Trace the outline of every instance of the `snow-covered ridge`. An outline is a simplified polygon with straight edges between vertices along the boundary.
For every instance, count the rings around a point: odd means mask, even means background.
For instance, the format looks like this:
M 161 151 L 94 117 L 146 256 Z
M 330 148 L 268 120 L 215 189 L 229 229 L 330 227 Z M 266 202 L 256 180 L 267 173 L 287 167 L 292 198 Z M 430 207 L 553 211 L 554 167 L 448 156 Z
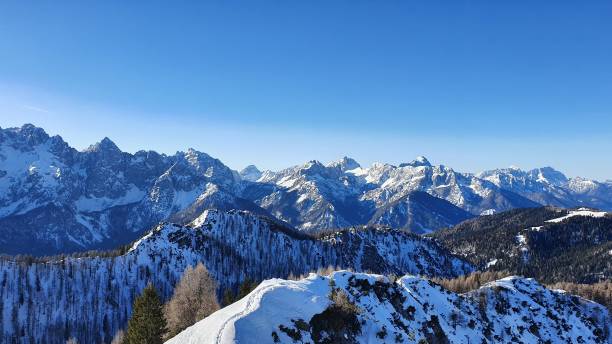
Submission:
M 472 266 L 451 255 L 432 241 L 403 232 L 386 229 L 354 229 L 330 234 L 320 239 L 311 238 L 266 218 L 245 212 L 208 210 L 190 224 L 185 226 L 164 223 L 157 226 L 129 249 L 125 254 L 114 257 L 103 257 L 55 259 L 46 263 L 20 263 L 9 260 L 0 260 L 0 267 L 2 303 L 0 342 L 8 342 L 25 327 L 27 331 L 23 341 L 30 342 L 65 343 L 65 328 L 82 343 L 109 342 L 111 338 L 104 338 L 104 333 L 113 333 L 125 326 L 134 298 L 151 281 L 160 291 L 164 300 L 170 296 L 174 286 L 186 267 L 201 261 L 218 281 L 221 289 L 235 287 L 247 277 L 257 280 L 303 274 L 329 265 L 388 274 L 413 274 L 450 277 L 472 272 Z M 15 313 L 21 315 L 12 321 Z
M 425 232 L 456 224 L 463 218 L 439 210 L 453 207 L 421 208 L 413 214 L 403 209 L 402 200 L 414 192 L 425 192 L 473 215 L 488 214 L 515 208 L 534 207 L 542 204 L 566 207 L 591 207 L 607 210 L 612 209 L 612 183 L 602 183 L 582 178 L 566 178 L 563 174 L 548 167 L 525 172 L 515 168 L 486 171 L 479 174 L 463 173 L 444 165 L 434 165 L 424 157 L 397 166 L 378 162 L 366 168 L 348 156 L 326 165 L 314 160 L 276 172 L 261 172 L 253 165 L 240 172 L 232 170 L 217 159 L 192 149 L 169 156 L 151 151 L 140 151 L 133 154 L 123 152 L 107 137 L 82 152 L 71 147 L 58 136 L 50 137 L 43 130 L 30 124 L 19 128 L 0 129 L 0 229 L 0 253 L 52 254 L 113 247 L 130 242 L 159 221 L 177 221 L 178 214 L 186 213 L 186 222 L 203 210 L 211 208 L 247 210 L 269 215 L 307 232 L 375 223 Z M 389 210 L 385 216 L 375 216 L 384 210 Z M 430 221 L 441 217 L 446 221 Z
M 545 221 L 548 223 L 558 223 L 572 217 L 579 216 L 593 217 L 597 218 L 607 216 L 608 212 L 599 211 L 595 211 L 585 208 L 581 208 L 577 210 L 572 210 L 566 215 L 565 216 Z
M 308 278 L 297 281 L 274 279 L 265 281 L 244 298 L 197 323 L 167 342 L 169 344 L 226 344 L 251 342 L 255 337 L 260 342 L 292 343 L 296 340 L 303 342 L 314 342 L 316 338 L 339 335 L 348 342 L 369 343 L 413 343 L 423 340 L 430 342 L 470 343 L 493 342 L 608 343 L 612 323 L 607 309 L 601 305 L 558 291 L 550 291 L 530 278 L 510 277 L 489 283 L 477 290 L 464 294 L 454 294 L 427 280 L 413 276 L 405 276 L 395 281 L 379 275 L 338 271 L 329 276 L 311 274 Z M 349 315 L 341 314 L 348 323 L 353 316 L 357 328 L 351 329 L 346 323 L 343 332 L 335 333 L 336 329 L 321 322 L 326 313 L 333 317 L 331 294 L 332 288 L 347 295 L 350 302 L 356 306 L 357 312 Z

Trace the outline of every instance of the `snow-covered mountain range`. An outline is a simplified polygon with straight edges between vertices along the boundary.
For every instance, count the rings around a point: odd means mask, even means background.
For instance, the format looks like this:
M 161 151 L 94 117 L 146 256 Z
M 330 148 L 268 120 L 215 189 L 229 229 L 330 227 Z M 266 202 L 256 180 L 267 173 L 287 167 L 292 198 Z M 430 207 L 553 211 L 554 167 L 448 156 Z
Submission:
M 259 343 L 512 343 L 608 343 L 612 322 L 607 309 L 600 305 L 560 291 L 549 290 L 531 279 L 509 277 L 489 283 L 474 291 L 463 294 L 454 294 L 428 280 L 412 276 L 405 276 L 393 281 L 384 276 L 340 271 L 326 277 L 313 274 L 299 282 L 276 279 L 265 281 L 243 299 L 215 313 L 185 330 L 166 344 L 213 344 L 250 343 L 255 337 Z M 346 298 L 338 298 L 341 293 Z
M 0 129 L 0 252 L 11 254 L 21 253 L 46 254 L 69 252 L 94 248 L 112 248 L 133 240 L 158 222 L 197 204 L 220 209 L 239 208 L 234 204 L 240 176 L 216 159 L 192 149 L 169 156 L 150 151 L 142 151 L 132 154 L 120 151 L 114 143 L 107 138 L 83 151 L 74 150 L 58 136 L 50 137 L 40 128 L 25 124 L 22 128 Z M 244 199 L 240 208 L 258 208 Z
M 61 256 L 38 260 L 0 259 L 0 325 L 0 343 L 65 343 L 68 338 L 75 337 L 79 343 L 109 343 L 113 333 L 126 326 L 134 299 L 150 281 L 154 284 L 164 299 L 168 299 L 186 267 L 202 261 L 222 289 L 233 288 L 246 279 L 256 280 L 302 274 L 329 266 L 388 274 L 413 274 L 446 277 L 462 275 L 473 271 L 471 264 L 451 255 L 432 240 L 398 230 L 374 227 L 353 228 L 325 234 L 319 238 L 313 238 L 268 218 L 240 211 L 207 210 L 188 225 L 160 224 L 132 245 L 125 253 L 112 257 L 99 256 L 69 257 Z
M 240 209 L 275 217 L 299 230 L 310 232 L 371 223 L 387 225 L 423 233 L 454 225 L 468 217 L 521 207 L 532 207 L 540 205 L 585 206 L 612 209 L 612 183 L 576 178 L 569 179 L 551 168 L 542 168 L 526 172 L 516 169 L 506 169 L 483 172 L 479 174 L 461 173 L 443 165 L 433 165 L 423 157 L 398 166 L 376 163 L 369 167 L 362 167 L 354 160 L 346 157 L 326 165 L 313 161 L 276 172 L 259 170 L 252 165 L 240 172 L 234 171 L 217 159 L 192 149 L 169 156 L 151 151 L 140 151 L 133 154 L 122 152 L 108 137 L 83 151 L 77 151 L 57 136 L 50 137 L 43 129 L 27 124 L 20 128 L 0 129 L 0 253 L 14 254 L 25 253 L 40 255 L 115 247 L 133 240 L 162 219 L 185 223 L 191 221 L 204 209 Z

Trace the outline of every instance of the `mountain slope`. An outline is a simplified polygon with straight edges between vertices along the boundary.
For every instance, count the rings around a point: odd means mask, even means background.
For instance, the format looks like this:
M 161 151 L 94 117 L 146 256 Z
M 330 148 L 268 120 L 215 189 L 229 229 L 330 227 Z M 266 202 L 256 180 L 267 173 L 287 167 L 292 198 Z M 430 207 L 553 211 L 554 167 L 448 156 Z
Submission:
M 380 215 L 399 205 L 413 192 L 421 191 L 446 201 L 474 215 L 492 209 L 498 211 L 520 207 L 534 207 L 538 204 L 510 191 L 501 189 L 489 182 L 477 178 L 472 175 L 459 173 L 445 166 L 433 166 L 423 156 L 412 162 L 396 166 L 376 163 L 369 168 L 363 168 L 352 159 L 346 157 L 338 161 L 325 165 L 317 161 L 313 161 L 277 172 L 268 172 L 263 174 L 256 184 L 251 184 L 243 191 L 243 197 L 250 199 L 277 217 L 304 231 L 314 232 L 328 228 L 341 227 L 366 223 L 383 223 L 387 225 L 394 225 L 394 220 L 386 222 L 386 217 Z M 437 207 L 438 214 L 428 213 L 421 214 L 424 218 L 445 217 L 449 220 L 458 217 L 456 209 L 449 207 Z M 421 207 L 419 211 L 429 211 L 428 207 Z M 437 229 L 437 227 L 427 228 L 432 224 L 426 224 L 425 229 Z M 444 210 L 449 210 L 449 214 L 440 214 Z M 459 222 L 451 222 L 444 223 L 453 225 Z
M 414 191 L 405 196 L 378 209 L 370 221 L 371 224 L 381 224 L 396 228 L 406 229 L 412 232 L 419 234 L 428 233 L 441 228 L 450 227 L 463 221 L 473 217 L 473 215 L 461 209 L 442 199 L 434 197 L 424 192 Z
M 540 204 L 570 208 L 574 207 L 587 206 L 607 210 L 612 210 L 612 190 L 608 184 L 578 177 L 574 178 L 568 178 L 563 174 L 550 167 L 545 167 L 524 171 L 517 168 L 500 169 L 481 172 L 476 177 L 489 181 L 501 188 L 514 192 Z
M 6 258 L 0 260 L 0 294 L 4 296 L 0 305 L 2 324 L 1 342 L 10 342 L 14 337 L 23 342 L 63 343 L 71 336 L 83 343 L 110 342 L 110 336 L 125 325 L 130 314 L 133 300 L 149 282 L 153 283 L 166 300 L 171 294 L 174 286 L 186 267 L 201 261 L 218 282 L 220 289 L 234 288 L 247 277 L 253 280 L 298 275 L 324 267 L 333 266 L 391 274 L 418 274 L 445 277 L 457 276 L 473 271 L 472 266 L 451 255 L 432 241 L 409 233 L 381 228 L 355 228 L 329 234 L 317 239 L 283 226 L 272 220 L 245 212 L 208 210 L 187 226 L 160 224 L 137 242 L 125 253 L 112 257 L 55 257 L 48 259 L 15 260 Z
M 191 149 L 172 156 L 142 151 L 132 154 L 121 152 L 115 144 L 107 138 L 81 152 L 70 147 L 58 136 L 50 137 L 41 129 L 28 124 L 20 128 L 0 129 L 0 252 L 12 254 L 27 253 L 40 255 L 44 254 L 63 253 L 95 248 L 112 248 L 135 239 L 146 229 L 175 213 L 185 209 L 198 199 L 205 196 L 211 198 L 211 190 L 217 190 L 233 196 L 239 180 L 233 171 L 214 158 Z M 231 199 L 225 198 L 225 208 L 230 208 Z
M 218 311 L 187 329 L 166 343 L 170 344 L 243 343 L 257 338 L 261 342 L 293 343 L 297 342 L 332 343 L 411 343 L 423 341 L 430 343 L 482 343 L 486 342 L 555 343 L 607 343 L 612 324 L 608 310 L 601 305 L 561 292 L 548 290 L 531 279 L 509 277 L 488 284 L 475 291 L 464 294 L 454 294 L 427 280 L 407 275 L 394 282 L 382 276 L 339 271 L 329 276 L 312 275 L 300 281 L 270 280 L 264 282 L 243 299 Z
M 495 215 L 481 217 L 467 221 L 455 227 L 432 234 L 439 242 L 453 252 L 467 259 L 480 268 L 486 268 L 501 271 L 506 270 L 514 273 L 536 278 L 540 281 L 548 283 L 565 281 L 581 283 L 589 283 L 612 278 L 612 214 L 584 209 L 576 210 L 568 210 L 547 207 L 543 208 L 513 210 Z

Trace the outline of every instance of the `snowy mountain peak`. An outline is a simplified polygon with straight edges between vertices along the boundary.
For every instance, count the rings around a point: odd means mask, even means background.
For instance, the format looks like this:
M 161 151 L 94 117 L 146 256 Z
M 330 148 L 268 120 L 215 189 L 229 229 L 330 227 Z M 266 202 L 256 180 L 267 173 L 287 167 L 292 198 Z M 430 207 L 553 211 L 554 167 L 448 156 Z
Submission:
M 107 137 L 104 137 L 101 141 L 96 143 L 93 145 L 89 146 L 86 150 L 88 152 L 116 152 L 121 153 L 121 151 L 112 140 Z
M 561 186 L 567 184 L 568 178 L 562 173 L 558 171 L 551 167 L 544 167 L 538 168 L 528 172 L 538 181 L 544 183 L 557 186 Z
M 262 172 L 254 165 L 249 165 L 242 169 L 239 173 L 240 177 L 245 180 L 254 182 L 258 180 L 262 176 Z
M 48 134 L 46 133 L 44 129 L 37 127 L 32 124 L 24 124 L 19 130 L 20 134 L 27 138 L 32 143 L 39 144 L 45 141 L 49 138 Z
M 431 164 L 426 157 L 422 156 L 418 156 L 416 159 L 408 163 L 404 163 L 400 164 L 400 167 L 407 167 L 405 166 L 417 167 L 424 166 L 429 167 L 433 166 Z
M 320 161 L 316 160 L 310 160 L 301 167 L 300 170 L 307 172 L 316 173 L 325 170 L 326 167 Z
M 327 167 L 336 168 L 338 168 L 343 172 L 356 169 L 361 167 L 361 165 L 355 160 L 349 157 L 344 156 L 342 159 L 332 162 L 327 165 Z
M 12 143 L 18 146 L 26 145 L 30 146 L 34 146 L 42 144 L 48 140 L 49 136 L 44 129 L 37 127 L 32 124 L 25 124 L 19 128 L 12 128 L 0 129 L 0 142 L 9 141 L 13 141 Z

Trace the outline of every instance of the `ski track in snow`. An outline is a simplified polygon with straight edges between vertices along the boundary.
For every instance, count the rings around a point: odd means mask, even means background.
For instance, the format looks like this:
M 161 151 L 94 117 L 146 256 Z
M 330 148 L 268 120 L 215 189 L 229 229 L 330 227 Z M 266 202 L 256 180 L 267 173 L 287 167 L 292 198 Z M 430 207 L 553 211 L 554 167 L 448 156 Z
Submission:
M 252 295 L 249 296 L 244 309 L 228 318 L 222 323 L 218 332 L 215 338 L 215 344 L 222 344 L 222 339 L 225 329 L 230 322 L 234 322 L 249 313 L 257 309 L 257 304 L 254 302 L 258 299 L 261 299 L 266 291 L 276 288 L 279 285 L 269 285 L 256 290 L 251 293 Z

